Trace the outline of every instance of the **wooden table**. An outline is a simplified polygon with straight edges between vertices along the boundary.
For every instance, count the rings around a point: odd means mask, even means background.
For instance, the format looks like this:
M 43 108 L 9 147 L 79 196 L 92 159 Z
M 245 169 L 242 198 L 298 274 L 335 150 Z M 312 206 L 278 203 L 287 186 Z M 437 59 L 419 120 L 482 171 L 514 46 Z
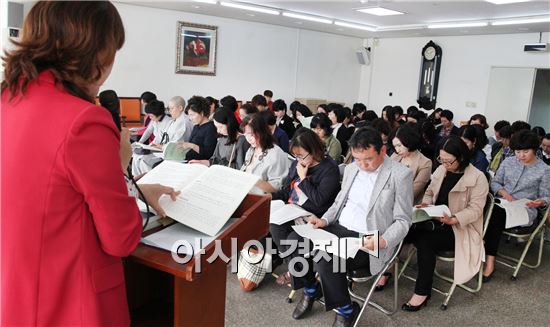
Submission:
M 195 258 L 186 264 L 180 264 L 173 260 L 171 252 L 141 244 L 137 248 L 125 262 L 125 271 L 129 306 L 132 317 L 132 326 L 224 326 L 227 264 L 219 258 L 210 264 L 206 261 L 214 252 L 215 246 L 213 241 L 205 249 L 205 254 L 200 257 L 201 269 L 199 273 L 195 272 Z M 231 257 L 231 239 L 236 238 L 239 251 L 248 240 L 258 240 L 268 234 L 270 202 L 269 197 L 248 194 L 232 217 L 240 217 L 221 235 L 217 239 L 221 240 L 221 248 L 226 256 Z

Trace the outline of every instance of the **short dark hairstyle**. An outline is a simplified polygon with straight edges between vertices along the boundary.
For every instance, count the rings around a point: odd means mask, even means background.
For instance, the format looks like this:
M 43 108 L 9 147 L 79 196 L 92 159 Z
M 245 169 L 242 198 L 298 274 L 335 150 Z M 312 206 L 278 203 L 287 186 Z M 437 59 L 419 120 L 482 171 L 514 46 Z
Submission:
M 409 113 L 409 117 L 410 117 L 417 120 L 418 123 L 419 121 L 427 118 L 427 114 L 419 110 L 417 110 L 410 114 Z
M 341 107 L 334 107 L 332 111 L 336 117 L 336 119 L 338 123 L 342 123 L 346 117 L 346 110 L 344 107 L 340 106 Z
M 328 104 L 327 105 L 327 113 L 332 111 L 336 109 L 337 108 L 343 108 L 343 105 L 336 103 L 330 103 Z
M 484 128 L 480 125 L 464 125 L 460 129 L 459 135 L 469 140 L 474 143 L 474 150 L 482 150 L 488 143 L 488 139 L 485 133 Z
M 236 99 L 232 96 L 230 95 L 226 95 L 228 96 L 223 97 L 220 101 L 221 106 L 228 109 L 233 111 L 234 113 L 238 108 L 238 103 Z
M 251 101 L 252 105 L 256 107 L 260 105 L 265 107 L 266 105 L 267 107 L 267 101 L 265 97 L 262 95 L 258 94 L 254 96 Z
M 378 154 L 384 145 L 379 131 L 371 127 L 362 127 L 357 130 L 352 136 L 349 141 L 349 148 L 358 150 L 359 149 L 364 150 L 373 147 Z
M 420 134 L 418 125 L 415 123 L 411 123 L 409 122 L 399 127 L 396 133 L 395 137 L 398 138 L 402 145 L 406 147 L 411 152 L 418 150 L 421 146 L 422 139 Z
M 548 133 L 544 135 L 543 139 L 545 139 L 550 140 L 550 133 Z
M 265 90 L 263 93 L 263 95 L 271 98 L 272 96 L 273 98 L 273 92 L 270 90 Z
M 146 104 L 152 101 L 157 99 L 157 96 L 153 93 L 149 91 L 145 91 L 147 92 L 143 92 L 140 97 L 140 100 L 143 100 Z
M 222 107 L 215 111 L 213 116 L 213 120 L 219 123 L 227 126 L 228 138 L 226 145 L 234 144 L 237 140 L 238 135 L 239 131 L 239 124 L 234 114 L 231 110 L 227 108 Z
M 510 123 L 508 121 L 504 120 L 500 120 L 495 123 L 494 128 L 495 131 L 500 131 L 501 128 L 505 126 L 510 126 Z
M 214 104 L 215 109 L 219 108 L 219 101 L 216 99 L 210 96 L 208 96 L 204 98 L 208 101 L 209 106 L 213 104 Z
M 315 160 L 319 162 L 323 160 L 325 156 L 325 146 L 323 142 L 315 132 L 310 129 L 302 127 L 295 134 L 295 135 L 290 142 L 289 149 L 291 150 L 298 147 L 302 148 L 310 154 Z
M 423 139 L 428 140 L 431 142 L 433 141 L 434 137 L 436 134 L 436 129 L 433 123 L 428 119 L 426 119 L 419 122 L 420 126 L 420 128 Z
M 117 94 L 114 90 L 105 90 L 100 93 L 98 98 L 101 105 L 108 110 L 111 114 L 114 122 L 118 129 L 121 130 L 120 113 L 120 103 L 119 98 Z
M 504 126 L 498 130 L 498 132 L 501 138 L 505 138 L 510 139 L 512 135 L 512 129 L 510 125 L 506 125 Z
M 259 141 L 258 142 L 263 151 L 270 149 L 274 147 L 274 139 L 269 129 L 269 127 L 265 121 L 256 115 L 252 116 L 248 116 L 242 121 L 241 126 L 241 130 L 245 131 L 245 126 L 250 126 L 251 130 L 256 135 L 253 137 L 258 137 Z
M 454 115 L 452 111 L 445 109 L 446 110 L 442 110 L 441 113 L 440 117 L 448 119 L 450 121 L 452 121 L 454 117 Z
M 459 137 L 455 135 L 452 135 L 447 138 L 441 140 L 439 146 L 440 144 L 438 153 L 442 150 L 454 156 L 458 160 L 459 164 L 459 169 L 464 170 L 469 164 L 471 155 L 469 150 L 467 146 L 463 140 Z
M 407 115 L 410 115 L 414 113 L 419 111 L 419 110 L 416 106 L 412 105 L 414 106 L 409 106 L 407 109 Z
M 197 113 L 207 117 L 210 115 L 210 108 L 208 102 L 204 97 L 198 96 L 192 96 L 188 101 L 188 103 L 187 110 L 191 110 Z
M 300 105 L 296 110 L 296 111 L 301 113 L 303 117 L 309 117 L 313 115 L 311 111 L 306 105 L 302 104 L 300 104 Z
M 396 113 L 400 115 L 403 115 L 404 113 L 403 108 L 400 106 L 395 106 L 393 107 L 394 109 L 394 114 Z
M 472 121 L 475 120 L 479 120 L 483 129 L 487 129 L 489 126 L 488 124 L 485 116 L 481 114 L 473 114 L 475 115 L 471 116 L 468 122 L 468 125 L 472 125 Z
M 371 110 L 367 110 L 364 117 L 367 122 L 370 122 L 378 118 L 378 116 L 375 111 Z
M 390 136 L 391 132 L 391 127 L 390 123 L 382 118 L 376 118 L 378 119 L 374 119 L 371 123 L 371 127 L 378 131 L 380 134 L 384 134 L 385 135 Z
M 333 130 L 331 126 L 332 126 L 332 123 L 328 117 L 327 114 L 323 113 L 319 113 L 315 115 L 314 115 L 311 121 L 310 126 L 311 129 L 319 128 L 323 129 L 325 131 L 325 135 L 327 136 L 331 135 Z
M 281 111 L 285 111 L 286 113 L 287 107 L 287 106 L 284 100 L 280 99 L 274 101 L 272 107 L 273 111 L 276 112 Z
M 327 104 L 320 104 L 316 107 L 320 108 L 319 107 L 325 110 L 326 113 L 328 109 Z
M 165 106 L 163 102 L 158 100 L 151 100 L 145 107 L 145 111 L 147 114 L 151 114 L 157 117 L 161 117 L 165 115 Z
M 259 112 L 257 108 L 251 104 L 249 103 L 245 103 L 247 104 L 243 104 L 240 109 L 244 110 L 245 111 L 247 115 L 251 115 L 255 114 Z
M 256 117 L 263 119 L 267 124 L 267 125 L 272 126 L 276 125 L 276 117 L 273 112 L 269 111 L 271 110 L 265 110 L 267 111 L 263 111 L 256 114 Z
M 510 148 L 515 151 L 516 150 L 526 150 L 531 149 L 536 152 L 540 146 L 540 142 L 538 137 L 535 133 L 530 130 L 523 129 L 513 134 L 510 143 Z
M 513 134 L 522 130 L 531 130 L 531 125 L 528 123 L 524 121 L 519 120 L 512 123 L 511 127 L 512 129 L 512 134 Z
M 539 126 L 534 126 L 532 130 L 539 138 L 540 139 L 542 139 L 546 133 L 545 129 L 543 127 Z
M 367 108 L 366 107 L 363 103 L 355 103 L 352 108 L 352 114 L 355 116 L 361 113 L 366 112 Z

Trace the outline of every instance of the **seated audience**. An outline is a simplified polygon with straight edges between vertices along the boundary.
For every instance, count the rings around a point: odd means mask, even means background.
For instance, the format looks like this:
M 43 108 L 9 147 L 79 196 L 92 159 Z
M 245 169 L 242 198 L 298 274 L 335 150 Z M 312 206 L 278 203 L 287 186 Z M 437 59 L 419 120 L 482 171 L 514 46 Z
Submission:
M 252 106 L 256 107 L 260 113 L 261 112 L 264 111 L 268 109 L 267 104 L 266 98 L 262 95 L 258 94 L 254 96 L 251 101 Z
M 513 135 L 509 145 L 515 151 L 515 156 L 505 159 L 500 166 L 491 182 L 491 189 L 495 196 L 510 201 L 525 199 L 531 200 L 526 204 L 529 218 L 529 222 L 526 226 L 534 225 L 537 214 L 537 208 L 550 204 L 550 167 L 536 157 L 536 152 L 539 146 L 538 138 L 534 133 L 528 130 L 521 130 Z M 485 242 L 486 262 L 483 274 L 485 281 L 489 281 L 493 275 L 495 259 L 502 233 L 505 228 L 506 216 L 505 210 L 495 204 L 485 236 Z
M 371 110 L 367 110 L 364 116 L 365 118 L 366 125 L 370 124 L 372 121 L 378 118 L 378 116 L 375 111 Z M 359 128 L 358 126 L 357 128 Z
M 546 134 L 546 133 L 545 129 L 539 126 L 536 126 L 532 128 L 532 131 L 536 134 L 539 139 L 539 140 L 541 143 L 543 139 Z
M 452 215 L 440 217 L 430 221 L 416 224 L 411 228 L 406 240 L 413 243 L 417 250 L 418 270 L 414 293 L 410 300 L 401 307 L 403 311 L 417 311 L 426 305 L 431 296 L 433 277 L 436 261 L 436 252 L 454 250 L 454 283 L 461 284 L 467 282 L 480 270 L 483 257 L 483 212 L 489 187 L 487 180 L 483 173 L 469 163 L 469 153 L 467 147 L 459 137 L 450 136 L 445 142 L 440 150 L 438 160 L 441 164 L 432 175 L 432 180 L 425 193 L 421 206 L 434 205 L 447 205 Z
M 437 167 L 436 158 L 436 150 L 437 144 L 439 140 L 439 137 L 433 124 L 428 118 L 419 122 L 422 139 L 422 145 L 420 151 L 424 156 L 432 161 L 432 169 L 435 169 Z
M 98 98 L 99 98 L 100 105 L 107 109 L 110 112 L 114 122 L 118 129 L 121 130 L 120 111 L 120 101 L 118 96 L 114 90 L 105 90 L 100 93 Z
M 184 99 L 179 96 L 175 96 L 169 100 L 168 105 L 169 112 L 172 118 L 172 121 L 169 125 L 167 129 L 167 141 L 170 142 L 188 141 L 190 139 L 192 131 L 194 127 L 193 123 L 184 111 L 186 104 Z
M 267 106 L 269 110 L 273 110 L 272 105 L 273 107 L 273 103 L 272 99 L 273 97 L 273 92 L 270 90 L 264 90 L 263 95 L 265 97 L 267 104 Z
M 234 112 L 236 118 L 239 123 L 241 122 L 241 117 L 240 117 L 238 109 L 239 109 L 239 105 L 237 101 L 233 96 L 229 95 L 228 95 L 224 97 L 219 101 L 221 107 L 227 108 L 233 112 Z
M 544 136 L 542 140 L 541 145 L 537 152 L 537 157 L 542 160 L 542 161 L 548 165 L 550 165 L 550 133 Z
M 252 105 L 247 103 L 242 105 L 239 110 L 239 115 L 241 122 L 245 118 L 249 116 L 253 115 L 259 112 L 257 108 Z
M 428 118 L 432 123 L 435 127 L 438 127 L 441 123 L 441 119 L 440 121 L 441 116 L 441 112 L 444 110 L 441 108 L 436 108 L 428 117 Z
M 406 235 L 411 224 L 412 206 L 412 175 L 409 169 L 387 158 L 379 132 L 367 126 L 358 130 L 349 141 L 354 162 L 346 166 L 341 190 L 338 194 L 334 203 L 321 218 L 310 216 L 308 222 L 315 228 L 321 228 L 339 237 L 363 237 L 363 247 L 370 250 L 379 249 L 379 257 L 370 256 L 367 252 L 360 250 L 355 257 L 346 260 L 345 267 L 334 271 L 333 264 L 339 258 L 324 252 L 313 268 L 313 258 L 309 257 L 294 266 L 301 276 L 292 276 L 292 287 L 296 290 L 304 288 L 302 295 L 292 315 L 294 319 L 301 319 L 311 310 L 315 300 L 323 296 L 325 301 L 325 310 L 334 310 L 336 314 L 333 326 L 352 326 L 359 312 L 359 305 L 350 298 L 346 273 L 360 269 L 366 270 L 371 274 L 377 274 L 389 260 L 396 248 Z M 299 235 L 292 231 L 287 239 L 293 241 L 304 241 Z M 379 231 L 379 237 L 365 236 L 375 229 Z M 294 251 L 290 257 L 300 257 L 299 251 Z M 282 245 L 283 251 L 288 249 L 288 245 Z M 316 277 L 315 270 L 320 278 L 320 285 Z
M 437 127 L 436 131 L 440 138 L 441 139 L 443 139 L 450 136 L 450 135 L 454 135 L 458 136 L 459 132 L 459 128 L 453 124 L 453 118 L 454 116 L 451 110 L 442 110 L 440 116 L 441 126 Z
M 318 135 L 323 142 L 325 147 L 325 154 L 329 156 L 339 164 L 342 160 L 342 151 L 340 143 L 332 133 L 332 124 L 330 120 L 326 114 L 321 113 L 314 115 L 311 123 L 310 128 Z
M 488 129 L 489 125 L 488 124 L 485 116 L 481 114 L 474 114 L 469 120 L 467 125 L 480 125 L 484 130 Z
M 218 100 L 210 96 L 205 97 L 209 105 L 210 111 L 209 120 L 212 120 L 213 115 L 216 110 L 217 109 L 219 108 L 219 104 Z
M 149 91 L 146 91 L 141 94 L 140 98 L 140 102 L 142 107 L 142 114 L 145 114 L 144 125 L 146 127 L 148 126 L 151 121 L 150 117 L 146 114 L 145 108 L 151 101 L 156 100 L 157 100 L 157 96 L 153 93 Z
M 371 122 L 371 127 L 378 131 L 380 134 L 384 145 L 386 145 L 386 152 L 388 147 L 387 145 L 390 138 L 391 132 L 391 127 L 388 121 L 379 117 Z
M 492 146 L 491 158 L 492 158 L 489 166 L 489 170 L 493 173 L 497 171 L 499 167 L 503 160 L 514 155 L 514 151 L 509 147 L 511 136 L 512 138 L 512 130 L 510 125 L 504 125 L 499 131 L 499 135 L 500 141 L 496 143 Z
M 244 136 L 239 131 L 239 125 L 232 111 L 229 109 L 223 107 L 214 112 L 213 121 L 217 131 L 220 136 L 217 141 L 216 147 L 212 156 L 209 160 L 192 160 L 188 163 L 200 163 L 208 166 L 213 165 L 222 165 L 241 170 L 240 169 L 244 163 L 244 158 L 249 145 Z
M 277 127 L 278 127 L 285 131 L 285 132 L 290 140 L 293 136 L 296 129 L 294 125 L 291 117 L 287 115 L 287 106 L 284 100 L 279 99 L 273 102 L 272 109 L 276 117 Z
M 278 145 L 284 152 L 289 153 L 289 139 L 287 135 L 281 128 L 277 127 L 276 118 L 272 111 L 266 110 L 267 111 L 260 112 L 255 116 L 262 119 L 267 123 L 268 127 L 272 134 L 276 145 Z
M 178 142 L 179 146 L 184 149 L 189 149 L 186 155 L 186 160 L 203 160 L 211 158 L 217 143 L 217 132 L 213 122 L 209 121 L 210 108 L 206 99 L 199 96 L 193 96 L 188 102 L 188 108 L 187 106 L 188 115 L 194 126 L 189 141 Z
M 353 133 L 353 129 L 347 128 L 343 123 L 346 117 L 346 111 L 343 106 L 335 104 L 328 104 L 333 109 L 329 112 L 328 117 L 331 120 L 333 132 L 332 133 L 338 140 L 342 148 L 342 154 L 346 156 L 348 149 L 348 141 Z
M 484 128 L 480 125 L 466 125 L 460 128 L 460 136 L 463 141 L 467 146 L 470 152 L 470 163 L 475 167 L 481 171 L 486 172 L 488 168 L 489 163 L 484 152 L 483 151 L 484 147 L 488 144 L 488 140 L 485 133 Z
M 423 197 L 425 189 L 429 182 L 432 169 L 432 161 L 424 156 L 419 150 L 421 143 L 421 136 L 415 123 L 406 123 L 398 129 L 396 134 L 392 141 L 394 146 L 395 152 L 391 157 L 392 160 L 399 162 L 407 167 L 411 170 L 413 177 L 413 204 L 419 204 Z
M 409 122 L 418 123 L 423 120 L 425 120 L 427 119 L 427 115 L 423 112 L 419 110 L 415 110 L 417 111 L 414 111 L 410 114 L 407 115 L 407 121 Z
M 509 122 L 504 120 L 501 120 L 494 124 L 494 136 L 491 136 L 489 139 L 489 143 L 492 147 L 495 143 L 500 142 L 500 138 L 499 133 L 500 129 L 505 126 L 510 124 Z
M 323 113 L 328 115 L 328 109 L 326 104 L 322 104 L 318 105 L 317 109 L 317 113 Z
M 246 139 L 250 146 L 245 156 L 245 161 L 240 170 L 259 176 L 260 178 L 252 192 L 259 194 L 276 192 L 281 189 L 283 180 L 287 175 L 290 164 L 287 154 L 281 148 L 274 144 L 274 140 L 271 132 L 266 122 L 256 115 L 250 117 L 246 117 L 241 124 L 241 128 L 244 132 Z

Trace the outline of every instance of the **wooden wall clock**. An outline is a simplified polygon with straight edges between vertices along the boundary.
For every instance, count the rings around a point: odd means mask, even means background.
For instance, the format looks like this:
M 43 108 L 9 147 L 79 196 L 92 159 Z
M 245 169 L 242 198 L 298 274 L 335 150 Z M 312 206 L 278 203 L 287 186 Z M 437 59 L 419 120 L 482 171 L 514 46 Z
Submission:
M 442 54 L 442 49 L 431 40 L 422 48 L 422 58 L 419 83 L 418 96 L 417 102 L 420 108 L 431 110 L 435 109 L 436 105 L 438 86 Z

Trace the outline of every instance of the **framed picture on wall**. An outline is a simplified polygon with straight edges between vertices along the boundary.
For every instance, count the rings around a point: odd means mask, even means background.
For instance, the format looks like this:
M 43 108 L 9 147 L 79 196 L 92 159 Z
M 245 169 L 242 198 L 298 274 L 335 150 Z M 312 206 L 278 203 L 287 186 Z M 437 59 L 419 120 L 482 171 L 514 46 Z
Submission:
M 217 31 L 217 26 L 204 25 L 179 21 L 177 25 L 177 37 L 176 44 L 177 48 L 176 59 L 176 73 L 183 74 L 216 75 L 216 69 Z

